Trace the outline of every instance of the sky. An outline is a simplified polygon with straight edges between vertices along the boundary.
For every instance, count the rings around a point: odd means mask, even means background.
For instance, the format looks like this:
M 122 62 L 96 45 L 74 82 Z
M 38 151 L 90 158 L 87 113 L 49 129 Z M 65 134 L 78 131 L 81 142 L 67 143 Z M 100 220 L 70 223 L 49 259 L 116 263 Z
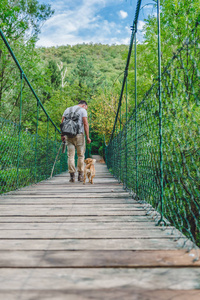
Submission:
M 55 12 L 53 16 L 45 22 L 41 28 L 41 32 L 39 35 L 39 39 L 36 46 L 43 46 L 48 47 L 66 45 L 72 45 L 86 43 L 117 44 L 129 44 L 130 40 L 131 32 L 130 28 L 133 24 L 136 8 L 137 0 L 39 0 L 40 3 L 50 4 L 52 8 Z M 144 18 L 150 13 L 156 12 L 152 5 L 148 5 L 143 8 L 140 13 L 138 25 L 138 33 L 137 37 L 140 43 L 142 41 L 143 34 Z M 150 0 L 143 0 L 141 7 L 152 1 Z

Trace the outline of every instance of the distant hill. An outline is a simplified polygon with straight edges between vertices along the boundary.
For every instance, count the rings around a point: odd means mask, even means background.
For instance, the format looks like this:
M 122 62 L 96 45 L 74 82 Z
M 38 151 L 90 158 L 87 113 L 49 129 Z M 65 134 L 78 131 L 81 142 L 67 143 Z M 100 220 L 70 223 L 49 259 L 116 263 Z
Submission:
M 53 60 L 57 63 L 63 62 L 63 64 L 67 69 L 68 75 L 74 69 L 81 56 L 84 55 L 87 59 L 94 67 L 94 71 L 100 73 L 100 76 L 104 76 L 105 80 L 111 82 L 116 79 L 117 76 L 124 71 L 125 63 L 125 59 L 127 55 L 128 49 L 128 45 L 114 45 L 90 44 L 77 44 L 79 45 L 69 46 L 71 45 L 46 48 L 42 47 L 37 49 L 43 59 L 48 62 L 48 61 Z

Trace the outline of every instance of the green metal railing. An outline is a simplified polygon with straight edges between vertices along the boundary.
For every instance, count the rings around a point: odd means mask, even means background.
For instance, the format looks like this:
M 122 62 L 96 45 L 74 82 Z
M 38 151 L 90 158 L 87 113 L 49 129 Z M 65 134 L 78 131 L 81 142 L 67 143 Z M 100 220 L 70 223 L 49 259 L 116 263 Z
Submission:
M 111 172 L 119 181 L 123 183 L 125 188 L 131 192 L 134 198 L 144 204 L 148 214 L 155 218 L 157 224 L 167 225 L 171 224 L 181 232 L 180 237 L 186 236 L 185 242 L 190 240 L 200 247 L 200 178 L 199 174 L 200 166 L 200 142 L 199 135 L 200 131 L 199 86 L 200 72 L 199 59 L 200 55 L 199 40 L 199 22 L 197 22 L 192 32 L 188 32 L 188 36 L 161 73 L 160 10 L 158 0 L 157 11 L 158 33 L 158 76 L 151 87 L 142 99 L 138 97 L 137 76 L 137 45 L 136 41 L 137 25 L 141 1 L 138 1 L 129 50 L 117 113 L 111 137 L 108 145 L 105 149 L 107 166 Z M 135 105 L 130 113 L 127 112 L 127 85 L 129 81 L 128 71 L 133 42 L 134 44 L 134 73 Z M 122 121 L 121 110 L 123 101 L 126 101 L 125 127 L 121 126 Z
M 34 90 L 5 37 L 0 29 L 0 39 L 1 81 L 1 112 L 3 117 L 0 118 L 0 178 L 1 194 L 49 178 L 52 172 L 53 165 L 53 176 L 67 170 L 67 156 L 60 151 L 54 166 L 54 164 L 60 145 L 60 132 L 48 114 Z M 9 78 L 9 87 L 7 83 Z

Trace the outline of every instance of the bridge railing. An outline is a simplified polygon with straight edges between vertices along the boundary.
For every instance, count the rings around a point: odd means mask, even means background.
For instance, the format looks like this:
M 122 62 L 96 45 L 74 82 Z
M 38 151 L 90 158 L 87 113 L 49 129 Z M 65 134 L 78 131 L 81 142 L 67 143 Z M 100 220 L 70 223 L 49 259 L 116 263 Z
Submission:
M 1 102 L 0 135 L 0 179 L 1 193 L 5 193 L 30 184 L 49 178 L 53 168 L 53 175 L 60 173 L 67 170 L 67 160 L 66 153 L 64 154 L 60 151 L 54 166 L 56 156 L 61 145 L 60 138 L 60 132 L 48 114 L 32 86 L 6 39 L 2 31 L 0 30 L 0 39 L 1 81 L 0 98 Z M 41 94 L 40 87 L 38 87 Z
M 120 100 L 111 138 L 106 149 L 106 161 L 109 169 L 119 181 L 123 183 L 125 188 L 131 192 L 134 198 L 145 203 L 149 209 L 148 213 L 155 217 L 157 224 L 170 224 L 174 226 L 189 239 L 200 246 L 200 178 L 199 174 L 200 166 L 200 140 L 199 135 L 200 131 L 199 84 L 200 72 L 199 59 L 200 55 L 199 40 L 199 22 L 192 31 L 188 33 L 188 38 L 183 41 L 182 45 L 176 52 L 163 71 L 159 73 L 159 48 L 158 52 L 158 77 L 143 98 L 138 103 L 137 74 L 137 49 L 136 36 L 138 15 L 136 15 L 133 25 L 133 31 L 131 41 L 135 45 L 133 54 L 135 74 L 134 80 L 135 104 L 131 113 L 127 114 L 127 106 L 128 96 L 127 89 L 129 81 L 128 74 L 128 65 L 126 65 Z M 123 127 L 121 111 L 124 100 L 126 104 L 126 121 Z

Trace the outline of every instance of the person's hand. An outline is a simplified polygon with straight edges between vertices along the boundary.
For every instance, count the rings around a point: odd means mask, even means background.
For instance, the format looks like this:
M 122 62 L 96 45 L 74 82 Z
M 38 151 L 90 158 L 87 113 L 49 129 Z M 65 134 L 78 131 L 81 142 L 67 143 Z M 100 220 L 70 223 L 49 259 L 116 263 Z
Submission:
M 65 136 L 61 136 L 62 143 L 63 142 L 65 142 L 66 138 Z
M 90 144 L 91 143 L 91 139 L 89 138 L 87 138 L 87 144 Z

